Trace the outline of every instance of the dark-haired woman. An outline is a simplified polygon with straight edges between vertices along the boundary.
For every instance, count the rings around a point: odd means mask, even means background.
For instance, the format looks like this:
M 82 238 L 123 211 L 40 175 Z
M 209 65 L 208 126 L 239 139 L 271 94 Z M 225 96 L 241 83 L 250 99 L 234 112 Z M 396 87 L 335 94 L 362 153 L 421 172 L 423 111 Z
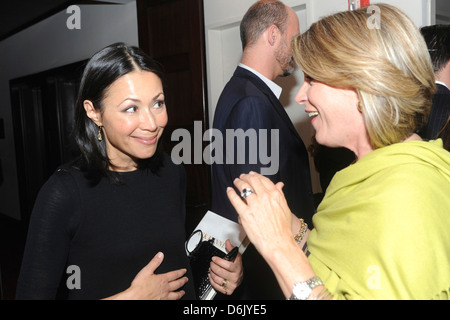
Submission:
M 184 247 L 185 235 L 185 173 L 183 167 L 174 165 L 169 157 L 159 149 L 158 142 L 168 121 L 161 72 L 157 64 L 137 48 L 118 43 L 105 48 L 93 56 L 85 68 L 75 109 L 75 136 L 82 155 L 77 161 L 61 167 L 54 173 L 40 191 L 33 211 L 16 295 L 17 299 L 55 299 L 59 287 L 68 288 L 68 299 L 195 299 L 192 277 Z M 233 263 L 220 259 L 211 265 L 214 288 L 221 292 L 219 274 L 228 280 L 227 293 L 231 294 L 242 278 L 241 256 Z

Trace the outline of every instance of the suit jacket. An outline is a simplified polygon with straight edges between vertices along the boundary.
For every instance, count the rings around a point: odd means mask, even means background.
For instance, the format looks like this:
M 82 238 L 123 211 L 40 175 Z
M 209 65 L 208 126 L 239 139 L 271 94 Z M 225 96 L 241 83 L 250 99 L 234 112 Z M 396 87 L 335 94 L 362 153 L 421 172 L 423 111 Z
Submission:
M 228 159 L 231 163 L 218 164 L 212 163 L 212 210 L 217 213 L 237 222 L 237 215 L 226 194 L 226 187 L 234 187 L 233 180 L 243 173 L 247 173 L 251 171 L 261 172 L 261 168 L 269 168 L 273 163 L 264 165 L 264 159 L 259 155 L 271 155 L 272 151 L 276 152 L 276 148 L 270 143 L 273 136 L 267 138 L 268 146 L 267 151 L 256 146 L 246 141 L 245 148 L 245 162 L 239 164 L 238 153 L 243 151 L 236 140 L 227 139 L 226 131 L 240 129 L 247 133 L 250 128 L 258 134 L 258 146 L 264 136 L 269 136 L 272 129 L 278 129 L 279 138 L 278 145 L 278 169 L 273 175 L 266 175 L 275 183 L 281 181 L 285 184 L 283 191 L 293 213 L 302 218 L 311 225 L 311 220 L 314 209 L 308 155 L 306 148 L 284 108 L 268 86 L 253 73 L 238 66 L 233 76 L 224 88 L 217 105 L 214 118 L 213 127 L 222 132 L 225 158 L 230 156 L 230 152 L 226 150 L 226 146 L 233 145 L 234 157 Z M 256 161 L 252 161 L 255 151 L 258 155 Z M 271 160 L 275 161 L 277 157 L 273 156 Z M 264 128 L 268 131 L 260 131 Z
M 422 134 L 422 138 L 428 140 L 437 139 L 439 133 L 444 126 L 450 115 L 450 90 L 446 87 L 440 84 L 437 84 L 437 90 L 434 96 L 431 111 L 428 120 L 427 124 Z
M 306 148 L 284 108 L 268 86 L 257 76 L 244 68 L 238 67 L 230 80 L 225 87 L 219 99 L 215 113 L 213 127 L 221 131 L 224 144 L 223 153 L 231 162 L 222 164 L 212 163 L 212 211 L 231 220 L 237 221 L 237 215 L 226 194 L 226 187 L 234 187 L 233 180 L 242 173 L 246 173 L 250 171 L 261 172 L 261 168 L 267 168 L 272 166 L 278 156 L 278 168 L 274 174 L 266 175 L 275 183 L 281 181 L 285 184 L 283 191 L 292 212 L 303 219 L 312 227 L 311 221 L 314 209 L 308 156 Z M 239 298 L 234 293 L 233 298 L 250 299 L 284 299 L 282 293 L 271 270 L 251 245 L 244 254 L 244 282 L 241 286 L 242 294 Z M 226 131 L 241 129 L 245 132 L 252 130 L 258 134 L 258 143 L 246 141 L 245 147 L 237 145 L 236 140 L 227 139 Z M 279 138 L 276 143 L 278 147 L 278 153 L 273 157 L 272 152 L 277 152 L 275 145 L 270 143 L 271 139 L 270 133 L 275 134 L 273 129 L 278 129 Z M 268 149 L 255 148 L 267 132 Z M 245 161 L 238 162 L 237 152 L 245 149 Z M 272 155 L 272 163 L 268 164 L 264 160 L 263 155 Z M 257 160 L 252 162 L 252 156 L 257 156 Z M 235 155 L 229 154 L 232 149 Z M 227 150 L 230 145 L 234 147 Z

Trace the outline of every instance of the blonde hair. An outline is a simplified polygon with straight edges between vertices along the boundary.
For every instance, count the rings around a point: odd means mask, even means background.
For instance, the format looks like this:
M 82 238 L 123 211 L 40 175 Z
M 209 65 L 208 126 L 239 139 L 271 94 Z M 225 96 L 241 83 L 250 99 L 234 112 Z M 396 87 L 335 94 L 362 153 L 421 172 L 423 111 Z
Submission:
M 293 41 L 294 58 L 302 70 L 313 79 L 337 87 L 356 89 L 370 141 L 374 149 L 402 141 L 421 128 L 425 124 L 429 114 L 434 93 L 436 89 L 431 61 L 425 42 L 418 29 L 407 15 L 395 7 L 384 4 L 377 4 L 381 14 L 378 28 L 367 23 L 372 14 L 366 8 L 338 13 L 324 18 L 312 25 L 308 31 L 295 37 Z

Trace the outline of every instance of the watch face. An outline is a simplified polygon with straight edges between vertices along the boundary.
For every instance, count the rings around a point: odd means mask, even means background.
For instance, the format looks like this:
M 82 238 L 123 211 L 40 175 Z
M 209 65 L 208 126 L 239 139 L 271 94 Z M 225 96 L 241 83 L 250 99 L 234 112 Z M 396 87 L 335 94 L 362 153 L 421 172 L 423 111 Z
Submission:
M 306 300 L 310 295 L 312 291 L 312 289 L 305 283 L 298 283 L 294 285 L 293 291 L 293 295 L 299 300 Z

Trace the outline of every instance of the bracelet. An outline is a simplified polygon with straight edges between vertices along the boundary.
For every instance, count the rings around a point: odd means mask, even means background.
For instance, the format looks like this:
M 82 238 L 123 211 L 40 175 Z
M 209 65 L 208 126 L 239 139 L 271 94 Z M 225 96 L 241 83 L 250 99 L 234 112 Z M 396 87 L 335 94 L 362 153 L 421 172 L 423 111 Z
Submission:
M 317 296 L 312 299 L 314 300 L 330 300 L 331 297 L 332 299 L 332 295 L 324 286 L 324 288 Z
M 308 229 L 308 227 L 307 223 L 305 223 L 303 219 L 300 218 L 299 220 L 301 224 L 301 226 L 299 231 L 296 236 L 295 234 L 294 240 L 299 244 L 301 242 L 305 235 Z

